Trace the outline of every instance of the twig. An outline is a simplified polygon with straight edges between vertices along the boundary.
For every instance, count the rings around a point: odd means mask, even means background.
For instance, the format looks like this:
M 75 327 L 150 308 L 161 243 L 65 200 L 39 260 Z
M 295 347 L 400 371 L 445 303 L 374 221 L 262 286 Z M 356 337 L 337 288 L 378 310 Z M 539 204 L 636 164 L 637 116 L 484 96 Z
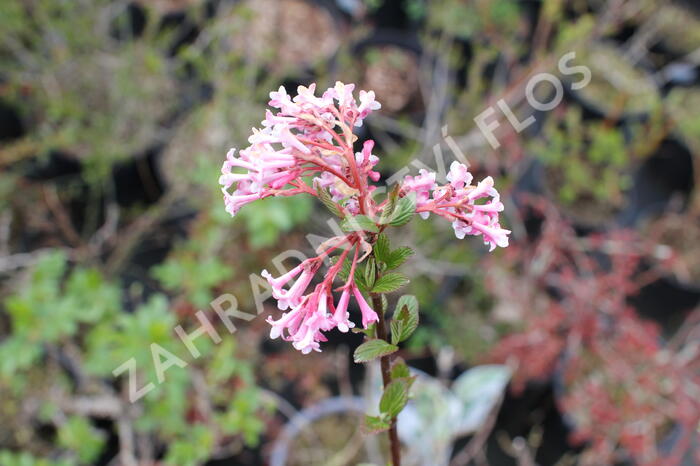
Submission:
M 168 193 L 155 205 L 150 208 L 148 212 L 142 215 L 130 225 L 125 228 L 126 232 L 122 241 L 109 257 L 105 269 L 108 274 L 112 274 L 119 270 L 130 256 L 144 234 L 151 230 L 163 217 L 167 213 L 170 206 L 176 201 L 177 197 L 174 193 Z
M 495 426 L 496 422 L 504 397 L 503 393 L 497 402 L 493 407 L 482 427 L 463 449 L 456 455 L 455 455 L 449 466 L 455 466 L 466 465 L 482 451 L 484 446 Z
M 44 186 L 42 189 L 45 201 L 49 209 L 57 222 L 57 226 L 71 246 L 80 247 L 82 243 L 82 240 L 75 229 L 70 218 L 57 194 L 56 187 L 52 185 L 50 186 Z

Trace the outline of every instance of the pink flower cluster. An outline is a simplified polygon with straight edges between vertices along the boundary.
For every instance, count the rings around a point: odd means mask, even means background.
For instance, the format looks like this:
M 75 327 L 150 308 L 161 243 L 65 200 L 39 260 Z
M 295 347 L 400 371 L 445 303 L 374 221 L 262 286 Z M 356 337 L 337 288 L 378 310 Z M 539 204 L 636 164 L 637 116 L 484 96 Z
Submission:
M 509 230 L 503 229 L 499 222 L 499 213 L 505 209 L 500 199 L 500 195 L 494 187 L 494 181 L 489 175 L 475 186 L 471 184 L 473 178 L 465 164 L 454 161 L 447 176 L 448 184 L 441 186 L 436 184 L 436 174 L 422 169 L 416 177 L 406 176 L 402 185 L 402 194 L 415 193 L 417 212 L 425 220 L 432 212 L 451 221 L 456 237 L 461 239 L 468 235 L 481 235 L 492 251 L 497 247 L 507 247 Z
M 353 95 L 354 85 L 338 82 L 319 96 L 315 96 L 315 85 L 299 86 L 297 96 L 291 97 L 282 86 L 275 92 L 271 92 L 269 104 L 277 113 L 268 110 L 261 129 L 254 129 L 249 139 L 250 145 L 236 156 L 234 148 L 230 150 L 222 167 L 220 179 L 226 210 L 233 216 L 245 205 L 258 199 L 274 196 L 288 196 L 303 193 L 319 196 L 322 189 L 326 192 L 342 217 L 362 214 L 374 219 L 389 205 L 388 199 L 377 205 L 371 195 L 375 187 L 369 183 L 379 181 L 380 173 L 374 170 L 379 158 L 372 153 L 374 142 L 370 140 L 365 142 L 360 152 L 355 153 L 353 127 L 361 126 L 367 115 L 381 107 L 372 91 L 359 91 L 359 104 Z M 355 298 L 362 313 L 362 323 L 364 327 L 377 320 L 377 315 L 354 284 L 353 276 L 356 266 L 371 248 L 365 232 L 354 232 L 339 238 L 335 245 L 280 277 L 274 279 L 266 270 L 262 273 L 271 286 L 279 309 L 287 311 L 279 320 L 267 319 L 272 326 L 271 337 L 292 341 L 295 348 L 303 352 L 320 351 L 319 343 L 326 340 L 323 333 L 335 328 L 345 333 L 355 325 L 349 319 L 348 307 L 351 295 Z M 422 169 L 418 175 L 405 177 L 399 191 L 399 196 L 416 195 L 416 212 L 426 219 L 431 212 L 451 220 L 457 237 L 462 238 L 466 235 L 481 235 L 492 250 L 497 246 L 507 247 L 509 231 L 500 227 L 499 214 L 504 208 L 489 176 L 474 187 L 466 166 L 455 162 L 451 167 L 446 186 L 436 185 L 436 174 Z M 344 248 L 336 263 L 311 293 L 305 294 L 325 257 L 342 244 Z M 332 285 L 348 254 L 354 248 L 355 252 L 351 267 L 350 278 L 338 290 L 343 292 L 335 305 Z M 383 230 L 387 226 L 377 224 L 378 229 Z M 285 288 L 295 278 L 294 285 Z M 364 254 L 358 259 L 361 248 Z
M 335 86 L 326 90 L 320 98 L 314 95 L 315 83 L 307 87 L 299 86 L 297 96 L 291 99 L 283 86 L 276 92 L 271 92 L 269 105 L 280 110 L 275 114 L 268 110 L 261 129 L 254 129 L 249 139 L 250 146 L 240 151 L 237 158 L 234 149 L 230 150 L 223 165 L 219 182 L 222 188 L 226 210 L 234 216 L 242 206 L 256 200 L 271 196 L 287 196 L 305 192 L 313 194 L 314 190 L 302 180 L 307 176 L 313 176 L 314 183 L 330 190 L 335 201 L 347 203 L 350 213 L 363 211 L 361 195 L 371 189 L 368 185 L 366 179 L 378 180 L 379 174 L 372 169 L 379 159 L 370 153 L 374 144 L 369 140 L 360 153 L 352 154 L 353 137 L 352 127 L 361 126 L 363 121 L 371 112 L 380 108 L 372 91 L 360 91 L 358 104 L 353 95 L 354 85 L 337 82 Z M 235 184 L 235 191 L 229 191 Z
M 378 321 L 378 316 L 366 301 L 354 282 L 354 272 L 360 248 L 359 244 L 355 250 L 352 268 L 345 284 L 335 291 L 343 290 L 336 306 L 334 303 L 332 285 L 350 248 L 344 250 L 338 262 L 329 269 L 322 282 L 314 286 L 312 293 L 304 294 L 322 263 L 322 258 L 335 248 L 331 248 L 317 257 L 305 261 L 287 273 L 275 279 L 265 269 L 261 275 L 267 279 L 280 310 L 288 310 L 277 320 L 268 317 L 267 322 L 272 326 L 270 336 L 273 339 L 280 337 L 286 341 L 292 341 L 294 348 L 306 354 L 312 351 L 320 351 L 320 342 L 328 341 L 323 332 L 336 328 L 344 333 L 356 325 L 349 319 L 348 305 L 352 294 L 358 303 L 362 316 L 362 324 L 365 329 L 372 323 Z M 351 246 L 360 239 L 355 235 L 348 235 Z M 297 280 L 287 289 L 283 288 L 296 276 Z

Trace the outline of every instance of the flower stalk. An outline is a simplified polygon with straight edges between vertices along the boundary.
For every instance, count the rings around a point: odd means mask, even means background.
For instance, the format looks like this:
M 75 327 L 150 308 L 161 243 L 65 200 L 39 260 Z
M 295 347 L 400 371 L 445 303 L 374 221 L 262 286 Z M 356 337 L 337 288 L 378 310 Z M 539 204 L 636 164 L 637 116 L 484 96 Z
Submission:
M 288 196 L 306 193 L 316 197 L 339 219 L 344 233 L 323 243 L 314 257 L 304 261 L 292 270 L 276 278 L 264 269 L 262 276 L 267 279 L 278 308 L 285 312 L 275 320 L 271 315 L 266 321 L 271 325 L 270 337 L 288 341 L 303 354 L 321 350 L 321 343 L 327 341 L 327 333 L 333 330 L 363 332 L 367 338 L 354 352 L 354 361 L 361 363 L 379 359 L 384 387 L 377 416 L 366 416 L 364 429 L 371 433 L 389 431 L 392 466 L 400 466 L 400 446 L 397 430 L 397 417 L 408 401 L 413 378 L 405 362 L 392 356 L 399 348 L 399 344 L 410 337 L 418 325 L 418 303 L 415 297 L 406 295 L 399 297 L 390 322 L 386 317 L 385 296 L 408 284 L 408 278 L 393 270 L 399 268 L 413 252 L 410 248 L 402 247 L 392 250 L 385 230 L 407 224 L 417 214 L 426 220 L 431 213 L 451 221 L 456 237 L 480 236 L 491 249 L 508 246 L 509 231 L 500 226 L 499 214 L 504 208 L 491 176 L 472 186 L 472 177 L 464 163 L 452 162 L 445 186 L 436 183 L 436 173 L 421 169 L 417 176 L 407 176 L 382 200 L 376 201 L 373 195 L 381 174 L 373 169 L 380 159 L 373 154 L 374 142 L 367 139 L 359 152 L 354 152 L 354 131 L 371 112 L 381 107 L 372 91 L 359 91 L 359 105 L 353 96 L 354 84 L 337 83 L 319 96 L 315 96 L 315 85 L 299 86 L 297 95 L 292 98 L 283 87 L 271 93 L 269 105 L 278 110 L 276 114 L 268 111 L 260 129 L 254 129 L 249 141 L 251 145 L 236 154 L 234 149 L 229 150 L 219 178 L 226 209 L 233 217 L 246 204 L 269 197 Z M 361 321 L 351 319 L 351 298 L 356 302 Z M 333 262 L 325 274 L 319 273 L 326 257 Z M 336 302 L 334 292 L 341 292 Z

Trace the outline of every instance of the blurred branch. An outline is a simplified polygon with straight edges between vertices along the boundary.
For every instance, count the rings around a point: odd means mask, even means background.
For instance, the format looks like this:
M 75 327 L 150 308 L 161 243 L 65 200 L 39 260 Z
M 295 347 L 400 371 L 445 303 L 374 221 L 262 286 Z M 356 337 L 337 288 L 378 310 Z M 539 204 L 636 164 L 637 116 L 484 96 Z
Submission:
M 495 426 L 502 403 L 504 399 L 504 394 L 502 394 L 495 405 L 493 407 L 482 427 L 473 437 L 465 447 L 456 455 L 455 455 L 449 466 L 459 466 L 466 465 L 482 451 Z
M 168 192 L 160 199 L 158 203 L 151 207 L 136 220 L 124 228 L 125 234 L 120 238 L 120 242 L 110 256 L 105 267 L 107 274 L 113 274 L 120 270 L 128 259 L 144 235 L 148 233 L 167 214 L 169 209 L 178 198 L 177 194 L 173 192 Z
M 68 213 L 67 212 L 58 195 L 55 185 L 43 185 L 42 190 L 46 204 L 57 222 L 57 225 L 64 237 L 72 247 L 80 247 L 82 244 L 82 239 L 75 229 Z

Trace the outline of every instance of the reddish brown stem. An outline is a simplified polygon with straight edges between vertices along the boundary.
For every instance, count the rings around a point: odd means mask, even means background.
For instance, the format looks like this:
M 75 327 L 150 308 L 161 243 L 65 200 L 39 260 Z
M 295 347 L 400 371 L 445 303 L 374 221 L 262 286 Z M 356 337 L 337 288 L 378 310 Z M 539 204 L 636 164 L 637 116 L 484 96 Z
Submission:
M 381 295 L 372 293 L 371 296 L 373 308 L 377 312 L 379 320 L 376 325 L 377 338 L 387 341 L 387 333 L 385 317 L 384 315 Z M 391 421 L 390 427 L 388 433 L 390 442 L 391 462 L 392 466 L 400 466 L 400 444 L 397 433 L 397 420 L 395 416 Z M 391 376 L 390 369 L 391 355 L 387 355 L 380 358 L 380 364 L 384 389 L 391 383 Z

